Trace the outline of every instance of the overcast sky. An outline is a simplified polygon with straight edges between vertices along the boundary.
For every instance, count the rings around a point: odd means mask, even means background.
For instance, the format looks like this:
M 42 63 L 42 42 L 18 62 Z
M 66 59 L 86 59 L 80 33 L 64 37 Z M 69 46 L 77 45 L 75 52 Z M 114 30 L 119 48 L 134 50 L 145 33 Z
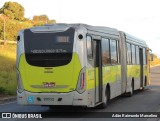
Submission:
M 148 45 L 153 51 L 153 53 L 160 55 L 160 1 L 158 0 L 31 0 L 33 1 L 27 0 L 10 0 L 10 1 L 14 1 L 20 3 L 25 9 L 25 17 L 29 18 L 31 19 L 34 15 L 38 15 L 45 14 L 51 19 L 55 19 L 59 24 L 59 22 L 64 23 L 83 23 L 91 25 L 100 26 L 105 26 L 109 27 L 116 28 L 119 30 L 124 31 L 132 35 L 142 39 L 146 41 Z M 8 0 L 0 0 L 0 7 L 2 7 L 6 1 L 7 3 L 8 1 Z

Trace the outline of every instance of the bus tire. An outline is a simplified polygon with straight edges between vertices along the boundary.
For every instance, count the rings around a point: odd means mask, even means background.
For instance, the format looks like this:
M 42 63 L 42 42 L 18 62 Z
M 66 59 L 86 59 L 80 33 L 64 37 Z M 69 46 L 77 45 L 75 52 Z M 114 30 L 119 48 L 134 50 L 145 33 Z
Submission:
M 147 79 L 145 75 L 145 78 L 144 85 L 141 90 L 142 91 L 144 91 L 146 86 L 147 86 Z
M 128 91 L 128 95 L 130 98 L 133 94 L 134 90 L 134 83 L 132 79 L 132 81 L 130 91 L 129 93 Z
M 105 97 L 103 101 L 98 107 L 101 109 L 105 109 L 107 107 L 109 100 L 109 92 L 107 88 L 106 87 L 105 96 Z

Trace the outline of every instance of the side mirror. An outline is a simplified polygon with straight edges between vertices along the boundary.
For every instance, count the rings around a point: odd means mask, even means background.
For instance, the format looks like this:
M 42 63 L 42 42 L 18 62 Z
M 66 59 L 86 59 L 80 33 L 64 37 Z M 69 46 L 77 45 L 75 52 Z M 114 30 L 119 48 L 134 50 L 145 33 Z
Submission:
M 150 54 L 150 60 L 153 61 L 154 61 L 154 54 Z

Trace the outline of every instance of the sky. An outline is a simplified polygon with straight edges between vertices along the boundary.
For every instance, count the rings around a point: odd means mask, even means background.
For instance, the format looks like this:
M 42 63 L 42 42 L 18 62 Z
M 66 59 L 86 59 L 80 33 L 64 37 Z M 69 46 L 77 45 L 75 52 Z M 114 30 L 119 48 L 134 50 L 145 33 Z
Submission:
M 35 15 L 40 15 L 45 14 L 50 18 L 48 19 L 53 19 L 57 21 L 57 23 L 83 23 L 96 26 L 103 26 L 115 28 L 121 31 L 123 31 L 141 39 L 145 40 L 150 48 L 153 50 L 151 51 L 159 56 L 160 56 L 160 7 L 159 5 L 160 1 L 158 0 L 31 0 L 33 1 L 27 0 L 0 0 L 0 9 L 4 4 L 5 2 L 12 1 L 17 2 L 22 5 L 25 9 L 25 17 L 31 19 Z

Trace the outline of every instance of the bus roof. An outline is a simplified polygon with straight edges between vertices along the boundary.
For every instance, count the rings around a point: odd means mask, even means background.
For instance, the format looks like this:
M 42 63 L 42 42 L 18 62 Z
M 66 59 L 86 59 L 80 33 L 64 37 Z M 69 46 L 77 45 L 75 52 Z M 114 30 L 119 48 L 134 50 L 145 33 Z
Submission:
M 105 33 L 113 32 L 114 33 L 118 33 L 118 30 L 113 28 L 100 26 L 93 26 L 85 24 L 78 23 L 76 24 L 71 24 L 60 23 L 56 24 L 52 24 L 54 25 L 50 24 L 46 24 L 45 26 L 52 26 L 63 27 L 61 26 L 66 27 L 70 27 L 79 28 L 80 26 L 85 28 L 89 30 L 100 32 Z
M 35 31 L 42 32 L 53 31 L 53 30 L 57 32 L 60 31 L 64 31 L 68 29 L 70 27 L 76 28 L 77 29 L 81 27 L 83 27 L 87 29 L 87 31 L 91 33 L 92 34 L 94 34 L 94 32 L 96 33 L 98 32 L 99 34 L 100 32 L 103 37 L 103 34 L 107 34 L 111 36 L 113 36 L 117 38 L 119 38 L 119 31 L 116 29 L 108 27 L 100 26 L 93 26 L 85 24 L 80 23 L 70 24 L 62 23 L 58 23 L 56 24 L 47 24 L 43 26 L 39 26 L 30 28 L 31 30 L 32 31 L 37 32 Z M 126 41 L 130 43 L 133 43 L 140 46 L 147 47 L 148 47 L 146 43 L 146 42 L 131 35 L 125 32 L 121 31 L 122 32 L 123 32 L 126 38 Z
M 126 38 L 126 42 L 132 43 L 143 47 L 148 47 L 145 41 L 136 37 L 133 36 L 125 32 L 122 33 L 124 33 Z

